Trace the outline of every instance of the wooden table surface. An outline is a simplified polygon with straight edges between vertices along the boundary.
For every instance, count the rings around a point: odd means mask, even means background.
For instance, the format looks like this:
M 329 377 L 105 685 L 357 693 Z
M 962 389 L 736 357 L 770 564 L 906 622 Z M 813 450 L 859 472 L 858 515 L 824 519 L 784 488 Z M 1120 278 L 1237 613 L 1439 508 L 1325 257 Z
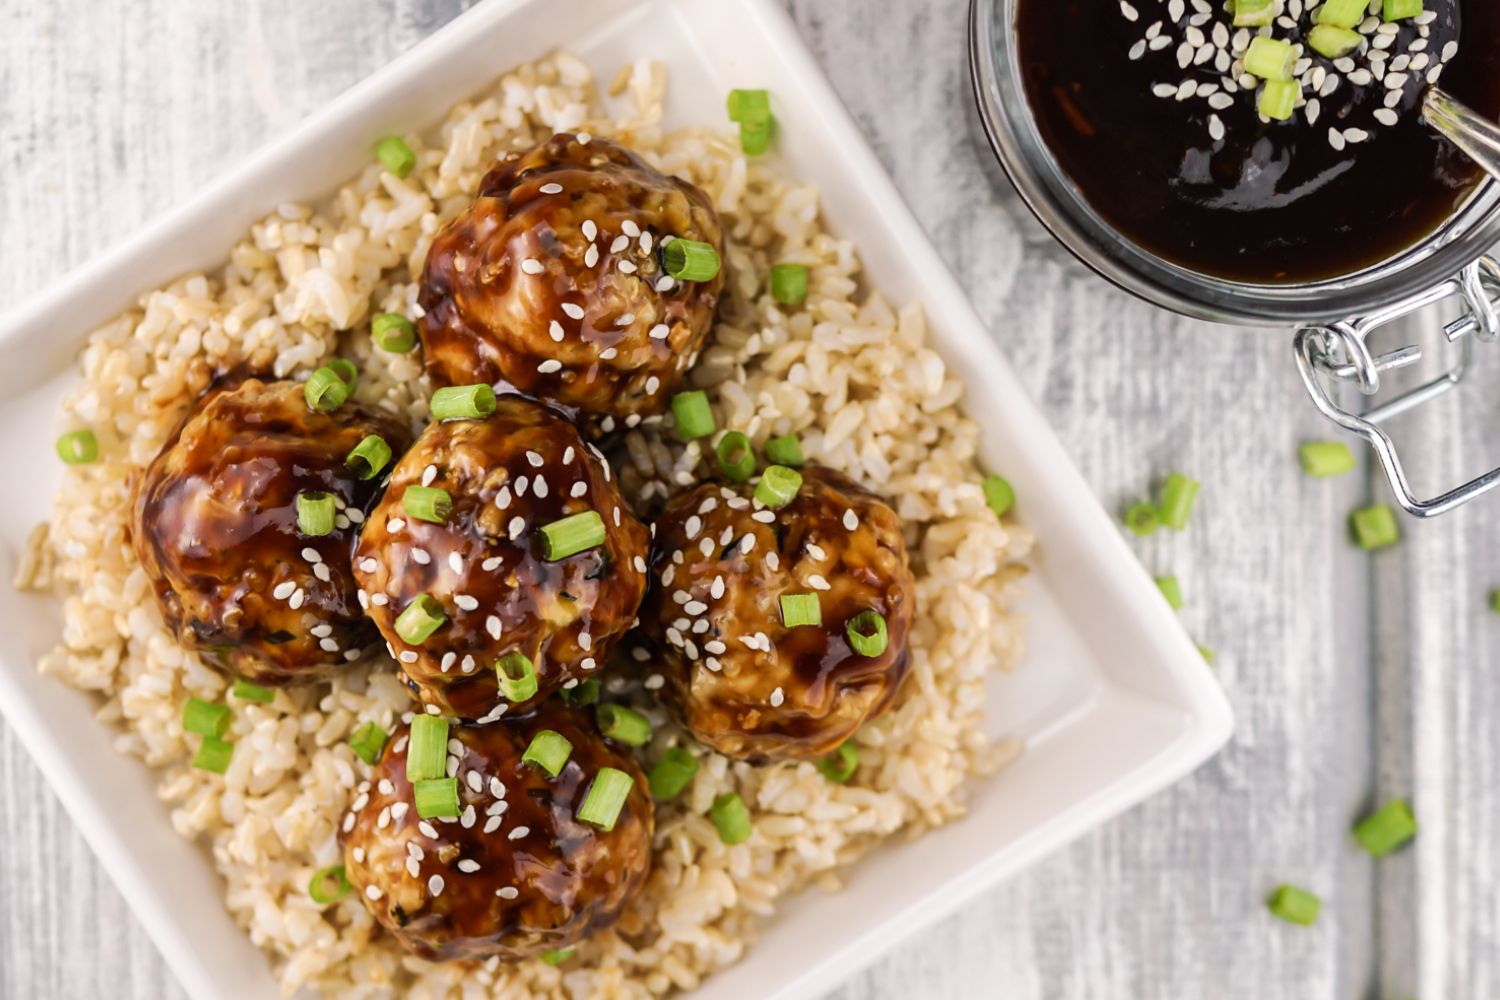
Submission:
M 1235 330 L 1172 317 L 1115 291 L 1071 261 L 1024 212 L 977 137 L 969 113 L 963 0 L 789 0 L 801 31 L 1096 492 L 1112 510 L 1143 493 L 1150 478 L 1177 468 L 1206 482 L 1191 530 L 1137 545 L 1148 569 L 1178 574 L 1187 593 L 1186 627 L 1213 649 L 1239 723 L 1232 745 L 1200 772 L 871 963 L 836 998 L 1297 998 L 1301 1000 L 1492 997 L 1500 994 L 1500 679 L 1500 616 L 1489 611 L 1500 496 L 1425 524 L 1405 521 L 1402 545 L 1370 557 L 1346 541 L 1346 512 L 1386 491 L 1367 469 L 1333 482 L 1304 479 L 1294 459 L 1297 441 L 1328 434 L 1298 385 L 1286 330 Z M 0 289 L 8 302 L 26 296 L 124 235 L 462 11 L 465 0 L 121 0 L 117 2 L 0 0 Z M 162 1000 L 183 994 L 16 739 L 0 726 L 0 997 Z M 1417 484 L 1431 492 L 1500 459 L 1491 431 L 1500 382 L 1482 347 L 1475 385 L 1402 425 Z M 1350 820 L 1390 794 L 1413 797 L 1424 831 L 1411 849 L 1375 864 L 1349 841 Z M 1267 918 L 1262 900 L 1283 879 L 1314 889 L 1327 901 L 1317 926 L 1302 930 Z

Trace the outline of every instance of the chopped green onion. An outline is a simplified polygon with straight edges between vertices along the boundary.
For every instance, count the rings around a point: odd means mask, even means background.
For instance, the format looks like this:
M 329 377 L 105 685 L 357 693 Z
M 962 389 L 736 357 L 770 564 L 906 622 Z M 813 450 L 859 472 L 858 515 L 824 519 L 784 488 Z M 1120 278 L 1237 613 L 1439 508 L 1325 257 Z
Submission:
M 1275 916 L 1292 923 L 1308 927 L 1316 921 L 1321 905 L 1319 898 L 1303 890 L 1288 884 L 1283 884 L 1276 889 L 1268 901 L 1268 907 Z
M 205 701 L 196 697 L 190 697 L 184 706 L 181 720 L 184 731 L 211 737 L 222 737 L 227 730 L 232 719 L 232 710 L 227 706 Z
M 334 371 L 344 383 L 352 391 L 357 387 L 359 375 L 357 366 L 352 362 L 343 358 L 333 358 L 325 366 Z
M 353 888 L 347 877 L 344 865 L 331 865 L 315 872 L 311 878 L 308 887 L 308 895 L 317 905 L 326 905 L 336 902 L 349 894 Z
M 408 644 L 419 645 L 434 633 L 446 620 L 446 614 L 440 603 L 429 594 L 421 594 L 410 603 L 395 620 L 394 627 L 399 637 Z
M 856 654 L 866 657 L 877 657 L 884 653 L 888 646 L 888 633 L 886 621 L 882 615 L 873 610 L 865 610 L 851 618 L 846 625 L 846 635 L 850 646 Z
M 669 749 L 651 770 L 648 776 L 648 783 L 653 797 L 662 801 L 669 801 L 676 798 L 691 782 L 699 767 L 698 760 L 688 751 L 680 746 Z
M 1175 576 L 1155 577 L 1155 582 L 1164 597 L 1171 608 L 1178 610 L 1182 608 L 1184 604 L 1183 597 L 1179 582 Z
M 1398 20 L 1414 18 L 1423 13 L 1424 8 L 1422 0 L 1384 0 L 1382 17 L 1385 22 L 1390 23 Z
M 539 956 L 540 960 L 546 964 L 553 967 L 560 966 L 575 956 L 577 949 L 570 947 L 543 951 Z
M 1400 535 L 1393 509 L 1384 505 L 1375 505 L 1356 510 L 1350 514 L 1350 525 L 1355 539 L 1361 548 L 1368 552 L 1391 545 L 1399 541 Z
M 1358 32 L 1329 25 L 1317 25 L 1312 28 L 1307 37 L 1307 44 L 1319 54 L 1329 59 L 1336 59 L 1350 54 L 1359 49 L 1363 42 L 1363 38 Z
M 1260 114 L 1273 121 L 1285 121 L 1291 118 L 1302 92 L 1300 81 L 1293 80 L 1287 81 L 1268 80 L 1263 84 L 1257 99 L 1257 109 Z
M 680 436 L 686 441 L 710 435 L 716 430 L 716 422 L 708 402 L 706 393 L 700 390 L 677 393 L 672 397 L 671 404 L 672 413 Z
M 982 489 L 987 503 L 997 516 L 1003 517 L 1014 505 L 1015 497 L 1014 489 L 1008 481 L 1001 476 L 992 474 L 985 477 L 982 483 Z
M 709 810 L 709 816 L 722 842 L 727 845 L 737 845 L 748 839 L 752 832 L 750 815 L 738 793 L 731 792 L 722 794 L 715 798 Z
M 406 316 L 395 313 L 381 313 L 373 319 L 371 328 L 372 338 L 377 347 L 389 353 L 408 353 L 416 344 L 415 325 Z
M 441 524 L 445 522 L 452 509 L 452 498 L 446 489 L 416 485 L 410 485 L 405 490 L 402 497 L 402 508 L 409 517 L 427 522 Z
M 752 444 L 746 435 L 738 431 L 729 431 L 721 437 L 715 448 L 717 461 L 721 474 L 732 482 L 741 483 L 746 482 L 754 472 L 756 467 L 756 460 Z
M 799 493 L 803 480 L 802 475 L 794 469 L 778 465 L 771 465 L 763 473 L 754 491 L 754 499 L 768 508 L 781 508 L 790 503 Z
M 583 707 L 597 703 L 601 694 L 601 683 L 595 678 L 589 678 L 571 688 L 564 688 L 559 694 L 566 704 L 576 707 Z
M 642 746 L 650 740 L 652 733 L 651 723 L 644 715 L 625 706 L 612 703 L 602 703 L 597 706 L 595 712 L 596 723 L 602 735 L 609 739 L 632 746 Z
M 1344 442 L 1332 441 L 1315 441 L 1303 443 L 1299 448 L 1299 460 L 1304 471 L 1307 475 L 1318 478 L 1326 478 L 1341 475 L 1353 470 L 1356 466 L 1356 458 Z
M 1500 589 L 1491 591 L 1490 596 L 1490 604 L 1493 611 L 1500 613 Z
M 676 238 L 666 245 L 662 252 L 665 269 L 670 276 L 678 280 L 698 282 L 710 281 L 719 273 L 720 259 L 716 250 L 710 244 L 681 238 Z
M 192 766 L 197 769 L 219 774 L 225 774 L 232 759 L 235 744 L 213 736 L 205 736 L 192 761 Z
M 337 511 L 334 496 L 326 492 L 301 492 L 296 498 L 299 531 L 304 535 L 312 537 L 325 536 L 333 531 Z
M 543 556 L 548 561 L 557 561 L 602 545 L 606 537 L 606 529 L 601 515 L 595 510 L 587 510 L 541 526 Z
M 808 287 L 808 268 L 804 265 L 792 263 L 777 263 L 770 268 L 770 289 L 773 300 L 785 304 L 800 304 L 806 300 Z
M 1257 27 L 1273 24 L 1276 12 L 1275 0 L 1234 0 L 1233 11 L 1234 15 L 1233 22 L 1236 27 Z
M 822 622 L 819 598 L 815 593 L 781 595 L 780 602 L 783 621 L 786 628 L 793 628 L 806 625 L 820 626 Z
M 1158 515 L 1162 524 L 1174 530 L 1180 531 L 1185 528 L 1193 510 L 1200 485 L 1197 481 L 1173 472 L 1167 478 L 1163 486 L 1158 505 Z
M 1244 65 L 1246 72 L 1267 81 L 1275 80 L 1286 81 L 1291 79 L 1296 59 L 1295 48 L 1288 42 L 1260 35 L 1253 37 L 1244 56 Z
M 1126 510 L 1124 521 L 1128 529 L 1133 533 L 1139 536 L 1151 535 L 1160 525 L 1160 520 L 1156 507 L 1150 503 L 1140 502 L 1133 505 Z
M 1205 662 L 1211 665 L 1215 659 L 1215 654 L 1213 650 L 1200 644 L 1197 648 L 1201 656 Z
M 555 777 L 559 774 L 571 755 L 574 746 L 567 738 L 552 730 L 541 730 L 531 740 L 521 758 L 523 764 L 534 764 L 550 776 Z
M 230 692 L 236 699 L 263 704 L 271 704 L 276 696 L 273 690 L 241 678 L 235 678 Z
M 405 777 L 411 782 L 444 777 L 446 772 L 449 723 L 441 717 L 422 714 L 412 718 L 405 767 Z
M 1413 839 L 1417 832 L 1417 825 L 1410 806 L 1406 801 L 1396 798 L 1355 826 L 1354 837 L 1372 857 L 1381 858 Z
M 353 733 L 349 740 L 349 744 L 359 758 L 372 767 L 379 759 L 389 736 L 378 723 L 371 721 L 363 725 Z
M 780 465 L 791 467 L 800 467 L 805 463 L 805 459 L 798 436 L 793 432 L 782 436 L 768 440 L 764 447 L 764 452 L 768 461 Z
M 501 657 L 496 664 L 498 683 L 501 693 L 511 702 L 522 702 L 528 700 L 537 693 L 539 685 L 535 665 L 531 659 L 519 652 L 511 652 Z
M 493 388 L 487 384 L 482 383 L 470 385 L 439 388 L 434 392 L 430 402 L 430 411 L 433 420 L 472 419 L 487 417 L 496 410 L 496 398 Z
M 416 156 L 406 142 L 400 136 L 387 136 L 378 142 L 375 149 L 376 157 L 386 170 L 400 179 L 406 178 L 416 165 Z
M 420 780 L 413 785 L 413 794 L 418 816 L 424 819 L 439 818 L 456 818 L 460 815 L 457 779 L 451 777 Z
M 739 128 L 741 151 L 748 156 L 756 156 L 764 154 L 768 150 L 776 125 L 776 119 L 772 116 L 760 122 L 741 122 Z
M 305 400 L 310 408 L 318 412 L 328 413 L 337 410 L 349 397 L 351 393 L 350 387 L 337 371 L 328 366 L 323 366 L 313 372 L 304 387 Z
M 1345 29 L 1352 29 L 1365 18 L 1368 7 L 1368 0 L 1329 0 L 1319 8 L 1316 18 L 1317 23 Z
M 839 746 L 835 752 L 818 760 L 815 765 L 817 769 L 827 780 L 836 784 L 844 784 L 851 778 L 858 768 L 859 760 L 858 748 L 851 742 L 845 742 Z
M 612 767 L 602 767 L 596 775 L 577 813 L 578 819 L 607 831 L 613 830 L 626 800 L 634 784 L 634 779 L 628 774 Z
M 88 429 L 81 429 L 62 434 L 56 441 L 56 452 L 61 460 L 70 465 L 89 464 L 97 459 L 99 451 L 98 442 L 94 433 Z
M 393 455 L 391 448 L 380 435 L 371 434 L 362 439 L 346 458 L 345 466 L 353 469 L 358 477 L 363 480 L 374 479 L 389 463 Z
M 738 123 L 763 121 L 771 115 L 768 90 L 760 89 L 735 89 L 730 91 L 727 100 L 728 120 Z

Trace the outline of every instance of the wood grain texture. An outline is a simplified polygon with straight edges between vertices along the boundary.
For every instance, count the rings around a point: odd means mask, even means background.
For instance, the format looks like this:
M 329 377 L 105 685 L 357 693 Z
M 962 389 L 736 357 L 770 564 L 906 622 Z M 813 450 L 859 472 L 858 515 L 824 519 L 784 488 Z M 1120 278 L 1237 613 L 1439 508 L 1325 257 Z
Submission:
M 1232 746 L 1196 775 L 887 954 L 833 995 L 842 1000 L 894 997 L 1064 1000 L 1289 997 L 1323 1000 L 1500 995 L 1500 853 L 1498 617 L 1483 606 L 1500 573 L 1485 558 L 1500 539 L 1494 500 L 1407 530 L 1405 545 L 1370 558 L 1346 543 L 1344 514 L 1385 489 L 1363 474 L 1328 483 L 1305 480 L 1295 466 L 1295 442 L 1327 434 L 1297 385 L 1287 333 L 1219 328 L 1168 316 L 1112 290 L 1067 257 L 1028 216 L 994 166 L 972 124 L 964 51 L 965 0 L 787 0 L 795 19 L 842 96 L 1098 494 L 1113 508 L 1145 494 L 1152 476 L 1179 469 L 1207 482 L 1192 528 L 1138 545 L 1147 568 L 1183 580 L 1186 627 L 1214 650 L 1240 726 Z M 7 300 L 25 296 L 122 236 L 463 10 L 464 0 L 239 0 L 121 0 L 117 3 L 0 1 L 0 231 L 8 263 L 0 282 Z M 12 734 L 0 733 L 0 997 L 158 999 L 182 994 Z M 1480 386 L 1404 426 L 1418 482 L 1434 487 L 1500 458 L 1487 436 L 1500 380 L 1481 352 Z M 1348 839 L 1349 820 L 1388 794 L 1414 794 L 1425 831 L 1414 850 L 1374 865 Z M 1329 902 L 1318 927 L 1303 931 L 1268 919 L 1262 898 L 1281 879 L 1313 888 Z

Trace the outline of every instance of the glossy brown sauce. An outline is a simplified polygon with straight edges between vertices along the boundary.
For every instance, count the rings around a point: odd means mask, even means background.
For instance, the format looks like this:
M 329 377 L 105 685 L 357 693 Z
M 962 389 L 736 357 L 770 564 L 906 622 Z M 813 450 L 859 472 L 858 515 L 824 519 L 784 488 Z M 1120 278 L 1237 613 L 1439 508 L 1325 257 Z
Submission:
M 1060 166 L 1095 211 L 1124 236 L 1155 254 L 1200 272 L 1260 283 L 1288 283 L 1343 275 L 1388 258 L 1425 238 L 1467 198 L 1482 177 L 1478 168 L 1421 122 L 1417 112 L 1427 70 L 1408 74 L 1395 126 L 1370 127 L 1373 112 L 1383 107 L 1385 83 L 1351 84 L 1346 77 L 1333 95 L 1319 96 L 1321 114 L 1311 126 L 1299 111 L 1292 122 L 1261 123 L 1251 94 L 1241 91 L 1230 108 L 1214 111 L 1204 100 L 1155 97 L 1152 85 L 1217 75 L 1179 69 L 1175 43 L 1131 62 L 1127 54 L 1153 21 L 1168 18 L 1166 2 L 1138 0 L 1139 21 L 1126 20 L 1116 0 L 1020 0 L 1016 21 L 1025 88 L 1041 135 Z M 1426 50 L 1435 59 L 1451 40 L 1459 40 L 1458 54 L 1446 63 L 1439 84 L 1491 118 L 1500 118 L 1500 5 L 1491 1 L 1427 0 L 1426 10 L 1435 12 Z M 1328 139 L 1329 128 L 1366 127 L 1371 138 L 1335 151 Z M 1276 28 L 1276 37 L 1298 43 L 1312 19 L 1304 14 L 1297 29 Z M 1403 21 L 1393 51 L 1403 51 L 1418 29 Z M 1226 128 L 1222 141 L 1210 138 L 1207 119 L 1216 112 Z M 1229 19 L 1214 0 L 1215 18 Z

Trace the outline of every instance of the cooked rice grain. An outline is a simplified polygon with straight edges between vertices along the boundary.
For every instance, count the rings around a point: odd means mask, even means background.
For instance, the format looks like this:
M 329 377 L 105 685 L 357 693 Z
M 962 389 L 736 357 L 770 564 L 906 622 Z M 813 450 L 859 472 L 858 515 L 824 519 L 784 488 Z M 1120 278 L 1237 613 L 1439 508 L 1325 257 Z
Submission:
M 403 181 L 372 165 L 322 206 L 281 205 L 233 248 L 222 271 L 179 278 L 94 332 L 81 356 L 83 383 L 67 398 L 67 411 L 96 430 L 104 457 L 94 465 L 69 469 L 49 526 L 36 532 L 18 584 L 54 588 L 66 607 L 63 641 L 39 665 L 76 687 L 100 693 L 102 720 L 118 725 L 117 748 L 163 770 L 160 790 L 181 836 L 210 844 L 233 917 L 271 957 L 284 991 L 307 987 L 343 997 L 646 997 L 687 989 L 739 958 L 780 898 L 804 885 L 837 886 L 839 869 L 897 830 L 915 833 L 961 815 L 966 778 L 999 767 L 1018 747 L 989 745 L 978 727 L 986 675 L 1018 656 L 1021 632 L 1005 611 L 1030 538 L 988 511 L 978 484 L 977 427 L 958 410 L 962 387 L 928 345 L 921 307 L 894 308 L 861 287 L 855 249 L 821 229 L 816 191 L 780 176 L 772 160 L 747 160 L 727 136 L 705 130 L 661 131 L 663 69 L 643 59 L 621 70 L 608 111 L 584 63 L 562 52 L 508 73 L 486 96 L 456 106 L 431 144 L 409 135 L 419 166 Z M 795 430 L 810 458 L 841 469 L 890 497 L 906 523 L 917 572 L 918 617 L 911 635 L 912 677 L 892 711 L 860 732 L 861 766 L 854 784 L 829 784 L 808 763 L 751 767 L 709 753 L 688 792 L 658 811 L 657 860 L 647 888 L 616 929 L 584 944 L 567 965 L 486 963 L 479 969 L 418 961 L 382 935 L 356 898 L 321 909 L 305 893 L 312 872 L 339 859 L 335 826 L 365 768 L 345 741 L 366 720 L 388 727 L 411 706 L 388 661 L 349 671 L 327 687 L 279 692 L 272 705 L 234 702 L 234 758 L 224 778 L 192 770 L 178 712 L 185 697 L 224 698 L 227 681 L 168 635 L 126 537 L 129 483 L 159 450 L 175 422 L 217 371 L 243 364 L 301 377 L 338 348 L 364 370 L 357 396 L 422 424 L 429 390 L 417 353 L 396 357 L 372 348 L 367 323 L 379 311 L 417 312 L 415 278 L 434 232 L 463 207 L 497 152 L 530 146 L 556 130 L 578 128 L 619 139 L 711 193 L 731 235 L 726 296 L 716 333 L 691 378 L 710 393 L 722 425 L 743 429 L 756 443 Z M 674 444 L 658 422 L 630 432 L 621 481 L 641 501 L 690 475 L 702 449 Z M 751 808 L 756 833 L 739 847 L 722 845 L 705 814 L 716 794 L 735 789 Z M 810 268 L 805 307 L 785 311 L 768 296 L 767 273 L 772 260 L 794 260 Z M 638 684 L 614 677 L 611 688 L 643 705 L 660 725 L 647 754 L 651 761 L 680 736 Z

